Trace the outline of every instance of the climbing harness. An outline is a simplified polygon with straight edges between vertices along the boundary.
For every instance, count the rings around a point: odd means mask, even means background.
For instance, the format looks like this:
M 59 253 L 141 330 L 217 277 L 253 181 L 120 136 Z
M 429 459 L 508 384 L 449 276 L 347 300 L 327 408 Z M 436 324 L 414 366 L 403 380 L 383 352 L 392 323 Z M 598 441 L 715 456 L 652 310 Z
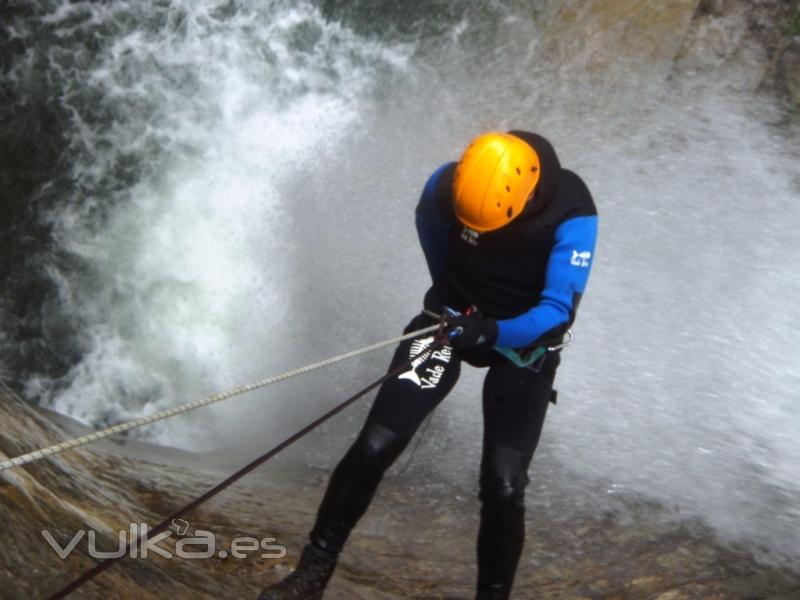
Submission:
M 447 338 L 443 335 L 444 325 L 442 318 L 439 324 L 415 332 L 402 337 L 406 339 L 436 330 L 433 344 L 423 349 L 409 360 L 399 365 L 380 378 L 335 407 L 264 454 L 249 463 L 202 495 L 164 519 L 157 525 L 135 541 L 130 542 L 125 551 L 118 556 L 104 560 L 80 575 L 69 584 L 52 595 L 48 600 L 61 600 L 126 556 L 133 545 L 140 547 L 148 540 L 167 530 L 174 520 L 185 517 L 192 511 L 206 502 L 303 437 L 362 397 L 388 380 L 407 370 L 415 360 L 424 355 L 435 352 L 447 344 Z
M 547 352 L 557 352 L 570 345 L 574 337 L 572 331 L 568 330 L 565 335 L 567 337 L 560 343 L 553 346 L 544 346 L 542 345 L 516 349 L 503 348 L 495 347 L 494 350 L 506 356 L 512 363 L 521 368 L 528 368 L 537 372 L 540 370 L 546 356 Z
M 264 387 L 361 355 L 428 333 L 437 331 L 440 336 L 443 327 L 442 322 L 410 333 L 302 367 L 259 381 L 238 387 L 198 400 L 140 418 L 125 422 L 47 447 L 43 448 L 0 462 L 0 472 L 34 462 L 48 456 L 103 439 L 108 437 L 200 408 L 236 396 Z

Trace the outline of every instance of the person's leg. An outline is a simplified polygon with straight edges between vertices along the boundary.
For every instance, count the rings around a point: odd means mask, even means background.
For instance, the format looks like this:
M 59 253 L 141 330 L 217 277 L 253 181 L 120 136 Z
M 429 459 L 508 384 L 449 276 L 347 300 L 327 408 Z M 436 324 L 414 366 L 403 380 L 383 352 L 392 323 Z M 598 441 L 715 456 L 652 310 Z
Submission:
M 318 512 L 315 524 L 310 534 L 311 542 L 334 556 L 338 555 L 350 532 L 367 509 L 384 473 L 403 451 L 422 422 L 452 389 L 458 378 L 460 370 L 460 359 L 447 347 L 430 355 L 428 359 L 382 385 L 360 434 L 334 470 Z M 399 345 L 389 368 L 394 369 L 422 351 L 433 342 L 432 336 L 424 336 L 419 340 L 410 340 Z M 422 315 L 412 320 L 404 332 L 420 329 L 435 321 Z
M 330 479 L 313 527 L 309 535 L 310 542 L 304 549 L 297 569 L 289 577 L 262 592 L 260 600 L 290 600 L 320 597 L 334 569 L 338 555 L 355 525 L 367 509 L 386 470 L 402 452 L 428 414 L 436 407 L 455 385 L 460 371 L 460 361 L 449 346 L 439 351 L 422 355 L 427 360 L 414 362 L 413 368 L 387 381 L 381 386 L 359 436 L 338 464 Z M 431 335 L 400 343 L 388 370 L 393 370 L 421 352 L 434 341 Z M 404 331 L 406 333 L 420 329 L 435 322 L 421 314 L 411 321 Z
M 558 360 L 556 355 L 548 358 L 542 370 L 538 373 L 517 367 L 506 361 L 490 368 L 484 381 L 483 400 L 484 426 L 483 452 L 480 473 L 481 519 L 477 545 L 478 567 L 478 600 L 506 600 L 509 596 L 524 542 L 524 490 L 529 481 L 527 471 L 540 436 L 552 390 L 552 385 Z

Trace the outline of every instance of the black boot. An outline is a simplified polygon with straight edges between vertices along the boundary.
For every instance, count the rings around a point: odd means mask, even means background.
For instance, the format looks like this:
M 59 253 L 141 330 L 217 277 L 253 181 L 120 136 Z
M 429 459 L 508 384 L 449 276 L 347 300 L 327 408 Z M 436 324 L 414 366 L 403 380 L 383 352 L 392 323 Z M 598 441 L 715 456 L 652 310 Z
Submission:
M 507 600 L 510 596 L 510 591 L 507 585 L 501 584 L 495 585 L 479 585 L 476 595 L 475 600 Z
M 257 600 L 320 600 L 327 584 L 336 566 L 336 560 L 324 551 L 309 543 L 303 549 L 296 569 L 281 581 L 263 590 Z

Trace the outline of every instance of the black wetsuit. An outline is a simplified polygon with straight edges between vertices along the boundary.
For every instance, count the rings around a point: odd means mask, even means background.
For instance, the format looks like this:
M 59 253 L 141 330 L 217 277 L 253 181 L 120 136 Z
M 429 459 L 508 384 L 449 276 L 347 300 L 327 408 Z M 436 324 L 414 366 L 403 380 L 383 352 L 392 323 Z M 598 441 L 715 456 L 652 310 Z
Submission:
M 354 525 L 365 512 L 385 472 L 404 449 L 423 420 L 449 394 L 459 376 L 462 361 L 477 367 L 488 367 L 483 386 L 483 450 L 480 472 L 481 523 L 478 535 L 478 598 L 508 598 L 524 541 L 524 490 L 529 481 L 527 472 L 541 432 L 549 401 L 554 397 L 553 382 L 559 361 L 558 352 L 549 352 L 536 368 L 519 368 L 493 348 L 468 349 L 458 352 L 448 346 L 382 386 L 357 439 L 334 470 L 310 535 L 313 544 L 337 556 Z M 426 185 L 417 210 L 417 226 L 434 283 L 424 299 L 425 307 L 439 313 L 445 305 L 461 311 L 473 304 L 484 314 L 498 319 L 500 334 L 496 346 L 516 348 L 558 339 L 574 318 L 574 313 L 586 283 L 596 235 L 597 213 L 587 188 L 576 175 L 561 168 L 549 142 L 528 132 L 513 132 L 530 143 L 541 157 L 542 173 L 536 194 L 520 216 L 500 230 L 479 235 L 459 224 L 451 208 L 452 163 L 437 170 Z M 433 340 L 425 336 L 399 344 L 391 364 L 391 370 L 418 354 Z M 436 321 L 423 313 L 410 321 L 404 332 L 416 331 Z

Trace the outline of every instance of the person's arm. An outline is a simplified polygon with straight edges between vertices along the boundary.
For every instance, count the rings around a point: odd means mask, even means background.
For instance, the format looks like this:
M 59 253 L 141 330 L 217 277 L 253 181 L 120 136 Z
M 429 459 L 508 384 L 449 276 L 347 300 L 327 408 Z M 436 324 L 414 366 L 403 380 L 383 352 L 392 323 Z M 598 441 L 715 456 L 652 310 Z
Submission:
M 415 212 L 416 226 L 421 246 L 425 256 L 432 279 L 435 281 L 444 273 L 449 223 L 438 208 L 436 197 L 436 191 L 439 178 L 442 173 L 450 164 L 446 164 L 435 171 L 428 180 L 424 188 Z
M 584 292 L 587 283 L 595 248 L 598 226 L 597 215 L 575 217 L 565 221 L 556 229 L 555 236 L 556 240 L 548 260 L 544 289 L 541 295 L 540 303 L 525 313 L 514 318 L 498 321 L 499 333 L 494 345 L 503 348 L 516 348 L 528 346 L 548 332 L 569 322 L 573 318 L 577 302 Z

